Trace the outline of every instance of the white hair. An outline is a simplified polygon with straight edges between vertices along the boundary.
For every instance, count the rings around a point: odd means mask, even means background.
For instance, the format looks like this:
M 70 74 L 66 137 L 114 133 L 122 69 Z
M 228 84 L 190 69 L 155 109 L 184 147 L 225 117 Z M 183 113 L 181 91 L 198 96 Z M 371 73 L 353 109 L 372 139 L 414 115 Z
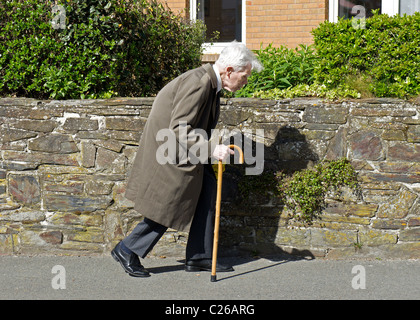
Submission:
M 262 71 L 263 67 L 261 63 L 252 51 L 247 48 L 244 44 L 234 41 L 223 49 L 216 63 L 220 68 L 233 67 L 236 71 L 241 71 L 251 64 L 251 70 L 254 70 L 258 72 Z

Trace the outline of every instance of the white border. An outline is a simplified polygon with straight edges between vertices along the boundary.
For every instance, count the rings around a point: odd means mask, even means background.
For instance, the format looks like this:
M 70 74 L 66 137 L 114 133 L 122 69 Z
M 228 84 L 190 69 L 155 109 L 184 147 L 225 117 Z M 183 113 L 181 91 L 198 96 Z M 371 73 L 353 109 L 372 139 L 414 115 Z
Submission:
M 216 42 L 212 44 L 210 43 L 205 43 L 203 46 L 203 53 L 206 54 L 220 54 L 223 49 L 230 43 L 228 42 Z M 242 0 L 242 23 L 241 27 L 242 35 L 242 39 L 241 43 L 246 44 L 246 0 Z M 197 10 L 196 0 L 190 0 L 190 19 L 193 21 L 197 20 L 196 19 L 196 8 Z
M 395 15 L 399 13 L 399 0 L 382 0 L 382 12 L 383 14 L 387 14 L 391 16 Z

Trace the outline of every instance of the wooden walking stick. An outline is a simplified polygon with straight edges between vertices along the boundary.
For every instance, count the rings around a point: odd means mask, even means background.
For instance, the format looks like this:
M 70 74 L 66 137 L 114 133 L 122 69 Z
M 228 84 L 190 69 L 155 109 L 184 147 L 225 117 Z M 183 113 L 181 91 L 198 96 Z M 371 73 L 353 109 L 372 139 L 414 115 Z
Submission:
M 216 204 L 215 220 L 214 233 L 213 248 L 212 259 L 211 282 L 216 282 L 216 265 L 217 261 L 218 241 L 219 234 L 220 214 L 221 200 L 222 180 L 223 168 L 221 159 L 220 161 L 219 159 L 218 166 L 217 191 Z M 237 149 L 240 155 L 240 159 L 239 160 L 241 164 L 244 162 L 244 157 L 241 148 L 235 145 L 229 145 L 229 148 L 233 148 Z

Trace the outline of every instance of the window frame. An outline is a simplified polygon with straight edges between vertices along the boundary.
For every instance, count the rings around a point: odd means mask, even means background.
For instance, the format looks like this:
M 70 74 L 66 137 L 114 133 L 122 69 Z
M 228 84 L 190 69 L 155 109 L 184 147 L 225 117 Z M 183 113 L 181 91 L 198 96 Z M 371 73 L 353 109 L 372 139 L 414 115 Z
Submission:
M 220 54 L 221 52 L 230 42 L 219 42 L 207 43 L 207 42 L 203 44 L 203 54 Z M 242 10 L 241 15 L 242 13 L 241 34 L 241 39 L 242 39 L 241 43 L 246 44 L 246 0 L 242 0 Z M 197 11 L 197 0 L 190 0 L 190 21 L 196 21 L 197 17 L 196 15 Z

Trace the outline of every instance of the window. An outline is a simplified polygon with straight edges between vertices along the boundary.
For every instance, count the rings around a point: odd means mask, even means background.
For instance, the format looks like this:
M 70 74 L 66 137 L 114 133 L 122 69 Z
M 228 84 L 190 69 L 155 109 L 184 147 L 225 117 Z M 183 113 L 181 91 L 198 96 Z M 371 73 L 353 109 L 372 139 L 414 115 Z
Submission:
M 380 13 L 391 15 L 400 14 L 412 14 L 415 12 L 420 11 L 420 0 L 329 0 L 329 21 L 333 22 L 337 22 L 339 17 L 343 17 L 349 19 L 353 17 L 368 17 L 372 16 L 372 10 L 379 10 Z
M 418 0 L 400 0 L 399 8 L 399 12 L 401 15 L 404 14 L 412 14 L 415 12 L 420 12 L 420 1 Z
M 234 40 L 241 42 L 245 42 L 245 0 L 190 0 L 190 14 L 192 20 L 198 19 L 203 20 L 207 28 L 206 37 L 207 41 L 210 41 L 213 36 L 214 31 L 219 32 L 219 37 L 212 47 L 209 43 L 205 47 L 205 53 L 220 53 L 223 48 L 229 43 Z
M 362 15 L 362 16 L 367 18 L 373 15 L 372 10 L 379 9 L 381 14 L 382 6 L 382 0 L 339 0 L 338 7 L 338 17 L 344 17 L 350 19 L 353 17 Z

